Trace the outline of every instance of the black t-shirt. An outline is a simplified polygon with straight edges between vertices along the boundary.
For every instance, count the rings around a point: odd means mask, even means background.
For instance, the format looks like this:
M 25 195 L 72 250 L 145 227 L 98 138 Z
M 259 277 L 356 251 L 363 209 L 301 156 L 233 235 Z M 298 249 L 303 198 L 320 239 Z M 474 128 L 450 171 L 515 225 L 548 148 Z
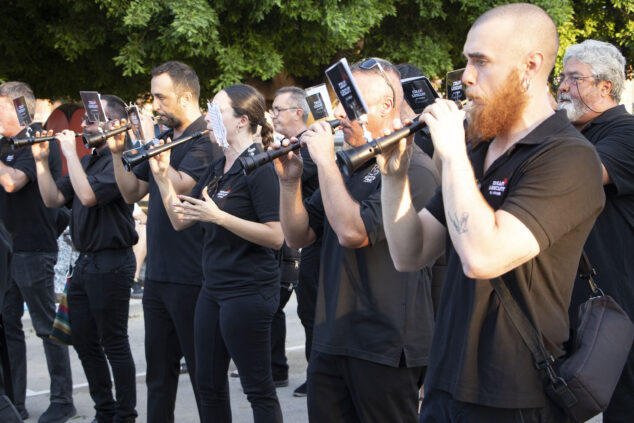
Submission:
M 219 225 L 206 222 L 200 222 L 204 232 L 203 258 L 204 288 L 211 291 L 220 298 L 228 298 L 259 293 L 267 298 L 279 292 L 280 286 L 280 274 L 279 263 L 275 255 L 275 250 L 250 242 Z M 192 191 L 191 196 L 202 199 L 202 190 L 207 188 L 210 196 L 220 209 L 232 215 L 248 221 L 264 223 L 268 222 L 279 221 L 279 183 L 272 164 L 267 164 L 258 168 L 246 176 L 237 158 L 228 172 L 224 173 L 225 158 L 223 156 L 208 168 Z M 258 145 L 253 144 L 239 156 L 245 157 L 262 151 Z
M 584 247 L 591 263 L 597 272 L 596 281 L 606 294 L 611 295 L 634 320 L 634 237 L 634 117 L 627 112 L 624 106 L 620 105 L 606 111 L 592 121 L 582 130 L 582 134 L 595 146 L 599 156 L 611 179 L 611 183 L 604 186 L 606 201 L 604 209 L 597 219 Z M 578 304 L 588 298 L 589 286 L 585 280 L 579 280 L 577 284 L 571 310 L 576 311 Z
M 182 231 L 175 231 L 164 207 L 159 189 L 154 179 L 148 161 L 134 168 L 134 173 L 139 179 L 149 182 L 149 197 L 147 223 L 148 243 L 147 249 L 146 276 L 148 280 L 193 285 L 200 285 L 202 281 L 202 267 L 201 263 L 202 241 L 202 233 L 200 225 L 196 224 Z M 187 174 L 197 181 L 215 157 L 222 155 L 220 149 L 210 141 L 208 135 L 203 135 L 186 142 L 171 149 L 170 164 L 173 168 Z M 205 129 L 206 125 L 203 115 L 189 125 L 180 137 L 185 137 Z M 163 137 L 172 137 L 172 130 Z
M 7 139 L 3 139 L 0 145 L 3 151 L 0 158 L 5 165 L 21 171 L 28 177 L 29 181 L 19 191 L 12 193 L 6 193 L 5 189 L 0 189 L 0 208 L 6 227 L 12 238 L 14 252 L 57 252 L 57 220 L 59 216 L 59 209 L 48 209 L 42 201 L 37 181 L 36 167 L 30 146 L 13 150 L 9 148 Z M 61 177 L 62 163 L 59 145 L 57 141 L 49 142 L 50 151 L 48 161 L 53 178 Z M 42 129 L 40 124 L 36 123 L 31 126 L 31 136 Z M 16 136 L 16 138 L 27 138 L 27 127 Z
M 397 272 L 390 257 L 383 227 L 381 204 L 381 173 L 373 159 L 345 180 L 345 185 L 353 199 L 359 203 L 361 216 L 369 239 L 369 246 L 356 249 L 345 248 L 340 245 L 336 234 L 326 218 L 320 190 L 316 191 L 305 203 L 310 225 L 316 234 L 323 234 L 322 252 L 313 341 L 313 349 L 328 354 L 349 356 L 395 367 L 399 366 L 402 356 L 407 367 L 422 366 L 427 364 L 433 325 L 433 310 L 428 272 L 424 270 L 413 272 Z M 438 174 L 430 159 L 415 145 L 408 174 L 411 182 L 411 192 L 415 207 L 420 210 L 432 195 L 439 181 Z
M 302 186 L 302 196 L 304 200 L 311 197 L 318 188 L 319 184 L 317 168 L 308 151 L 308 147 L 304 146 L 300 150 L 303 163 L 303 170 L 301 178 Z M 319 259 L 321 251 L 321 235 L 313 244 L 301 249 L 301 260 L 300 265 L 302 269 L 300 274 L 317 274 L 319 270 Z
M 57 186 L 71 208 L 71 236 L 75 248 L 81 252 L 95 252 L 108 249 L 118 249 L 133 246 L 138 240 L 132 215 L 133 206 L 125 203 L 118 188 L 113 171 L 112 154 L 107 147 L 98 152 L 94 152 L 81 158 L 81 163 L 98 203 L 92 207 L 85 207 L 75 193 L 69 175 L 64 176 L 56 181 Z
M 1 218 L 0 219 L 0 310 L 4 310 L 4 299 L 9 287 L 11 279 L 10 276 L 10 268 L 11 246 L 12 245 L 11 238 L 7 231 Z
M 554 357 L 562 356 L 564 343 L 569 337 L 568 307 L 582 246 L 603 204 L 600 163 L 593 148 L 570 123 L 562 110 L 542 123 L 500 157 L 483 173 L 484 162 L 489 144 L 482 143 L 468 153 L 482 194 L 493 210 L 504 210 L 520 220 L 534 234 L 541 252 L 534 258 L 502 276 L 514 298 L 540 330 L 546 347 Z M 461 262 L 449 238 L 448 243 L 448 266 L 438 311 L 430 361 L 425 383 L 425 390 L 438 389 L 451 393 L 456 400 L 500 408 L 523 408 L 542 407 L 546 404 L 543 388 L 529 351 L 501 305 L 489 280 L 472 280 L 463 273 Z M 439 190 L 427 207 L 430 213 L 446 227 L 442 195 Z

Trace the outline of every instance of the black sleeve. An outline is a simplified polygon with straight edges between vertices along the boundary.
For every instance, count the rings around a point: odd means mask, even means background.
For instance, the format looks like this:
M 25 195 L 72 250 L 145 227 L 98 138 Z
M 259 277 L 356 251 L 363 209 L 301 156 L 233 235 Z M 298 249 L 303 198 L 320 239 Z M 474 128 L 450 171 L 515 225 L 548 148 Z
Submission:
M 57 187 L 62 194 L 67 205 L 71 204 L 74 197 L 74 190 L 72 184 L 70 180 L 70 176 L 68 174 L 63 176 L 56 179 L 55 182 Z
M 102 158 L 99 160 L 105 160 L 103 168 L 95 175 L 87 175 L 88 181 L 94 193 L 97 200 L 97 204 L 100 205 L 106 204 L 122 196 L 121 195 L 115 179 L 113 167 L 112 158 Z
M 310 155 L 307 147 L 302 147 L 300 151 L 303 163 L 303 169 L 301 178 L 302 182 L 302 194 L 304 199 L 310 197 L 319 186 L 317 170 L 317 167 Z
M 599 140 L 595 145 L 599 157 L 617 191 L 619 196 L 630 195 L 634 194 L 634 118 L 627 120 L 611 129 L 610 135 Z
M 321 195 L 321 190 L 317 189 L 312 195 L 312 196 L 304 200 L 303 204 L 308 214 L 309 220 L 309 225 L 313 230 L 317 236 L 317 239 L 319 239 L 323 233 L 324 227 L 325 212 Z
M 134 173 L 137 178 L 146 182 L 149 182 L 150 178 L 151 170 L 149 164 L 150 163 L 146 160 L 133 168 L 132 172 Z
M 443 187 L 439 186 L 430 200 L 425 207 L 435 219 L 439 221 L 443 226 L 447 227 L 444 210 L 444 204 L 442 196 L 442 188 Z
M 279 207 L 280 201 L 279 182 L 272 163 L 269 163 L 258 168 L 247 177 L 247 182 L 249 189 L 252 202 L 259 222 L 264 223 L 266 222 L 279 221 Z
M 22 171 L 27 177 L 31 181 L 35 181 L 37 178 L 35 161 L 30 148 L 22 148 L 14 153 L 14 160 L 11 167 L 14 169 Z
M 410 165 L 408 171 L 408 175 L 410 183 L 410 192 L 415 210 L 418 212 L 423 209 L 433 196 L 440 182 L 440 176 L 438 171 L 430 156 L 425 153 L 416 146 L 412 146 L 413 152 L 410 161 Z
M 194 140 L 189 150 L 178 166 L 176 170 L 186 173 L 196 181 L 198 181 L 202 174 L 206 171 L 210 164 L 214 159 L 214 152 L 212 144 L 207 136 L 201 136 Z
M 61 150 L 58 140 L 53 142 L 49 142 L 49 155 L 48 159 L 49 165 L 53 179 L 56 179 L 62 176 L 62 168 L 63 166 Z
M 524 223 L 536 238 L 542 251 L 546 249 L 565 234 L 573 230 L 592 215 L 596 216 L 602 208 L 605 200 L 602 183 L 600 162 L 595 151 L 589 143 L 557 143 L 547 151 L 535 155 L 524 164 L 518 172 L 509 182 L 509 193 L 500 209 L 508 212 Z
M 211 165 L 206 170 L 200 177 L 190 193 L 189 196 L 194 198 L 201 199 L 202 197 L 202 191 L 207 185 L 211 179 L 213 175 L 212 175 L 214 167 L 215 166 Z
M 385 239 L 384 227 L 383 225 L 381 203 L 381 185 L 379 182 L 376 186 L 376 190 L 368 197 L 360 202 L 360 214 L 363 221 L 370 245 L 374 245 L 380 241 Z

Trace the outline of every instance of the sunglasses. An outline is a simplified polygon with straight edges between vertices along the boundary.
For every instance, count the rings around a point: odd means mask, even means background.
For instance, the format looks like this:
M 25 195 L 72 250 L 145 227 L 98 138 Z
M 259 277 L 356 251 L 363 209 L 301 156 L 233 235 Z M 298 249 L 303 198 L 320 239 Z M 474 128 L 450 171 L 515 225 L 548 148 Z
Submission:
M 363 61 L 359 66 L 360 69 L 369 70 L 377 69 L 379 73 L 384 79 L 386 83 L 392 91 L 393 99 L 395 101 L 395 91 L 393 86 L 390 80 L 380 63 L 374 58 L 370 58 Z

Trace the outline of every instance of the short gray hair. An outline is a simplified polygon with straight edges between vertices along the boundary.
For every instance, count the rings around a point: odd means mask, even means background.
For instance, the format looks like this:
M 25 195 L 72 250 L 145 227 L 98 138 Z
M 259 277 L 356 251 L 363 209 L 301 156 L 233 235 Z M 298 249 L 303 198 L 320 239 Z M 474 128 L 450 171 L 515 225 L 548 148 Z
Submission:
M 396 98 L 393 99 L 395 107 L 398 109 L 405 98 L 404 97 L 402 86 L 400 82 L 401 76 L 400 71 L 397 66 L 394 65 L 390 62 L 384 59 L 376 57 L 371 57 L 374 59 L 380 64 L 386 74 L 392 85 L 392 89 Z M 351 72 L 370 73 L 380 75 L 374 69 L 366 69 L 362 67 L 363 63 L 364 63 L 371 58 L 367 58 L 350 65 Z
M 600 81 L 608 81 L 612 83 L 612 88 L 609 95 L 616 101 L 620 101 L 621 95 L 623 91 L 625 82 L 625 59 L 619 50 L 613 45 L 606 42 L 591 39 L 578 44 L 572 45 L 566 50 L 563 61 L 564 66 L 569 59 L 574 57 L 581 62 L 589 65 L 595 78 Z
M 305 124 L 307 122 L 310 111 L 308 104 L 306 100 L 306 92 L 302 89 L 298 87 L 292 86 L 288 86 L 280 88 L 276 91 L 275 96 L 276 97 L 282 94 L 289 93 L 291 101 L 295 103 L 295 107 L 297 107 L 302 110 L 303 114 L 302 118 Z
M 15 81 L 10 81 L 4 83 L 0 85 L 0 96 L 9 98 L 11 100 L 24 96 L 25 100 L 31 119 L 33 119 L 35 113 L 36 103 L 36 99 L 29 85 L 23 82 Z

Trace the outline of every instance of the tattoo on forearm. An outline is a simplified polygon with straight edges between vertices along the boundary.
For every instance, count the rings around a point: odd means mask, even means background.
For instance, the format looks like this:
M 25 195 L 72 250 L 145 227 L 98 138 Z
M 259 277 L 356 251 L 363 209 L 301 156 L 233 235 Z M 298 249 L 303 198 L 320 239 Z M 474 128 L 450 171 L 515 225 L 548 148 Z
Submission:
M 458 234 L 462 234 L 468 232 L 467 226 L 467 222 L 469 217 L 469 214 L 465 212 L 459 218 L 457 213 L 449 213 L 449 218 L 454 229 Z

